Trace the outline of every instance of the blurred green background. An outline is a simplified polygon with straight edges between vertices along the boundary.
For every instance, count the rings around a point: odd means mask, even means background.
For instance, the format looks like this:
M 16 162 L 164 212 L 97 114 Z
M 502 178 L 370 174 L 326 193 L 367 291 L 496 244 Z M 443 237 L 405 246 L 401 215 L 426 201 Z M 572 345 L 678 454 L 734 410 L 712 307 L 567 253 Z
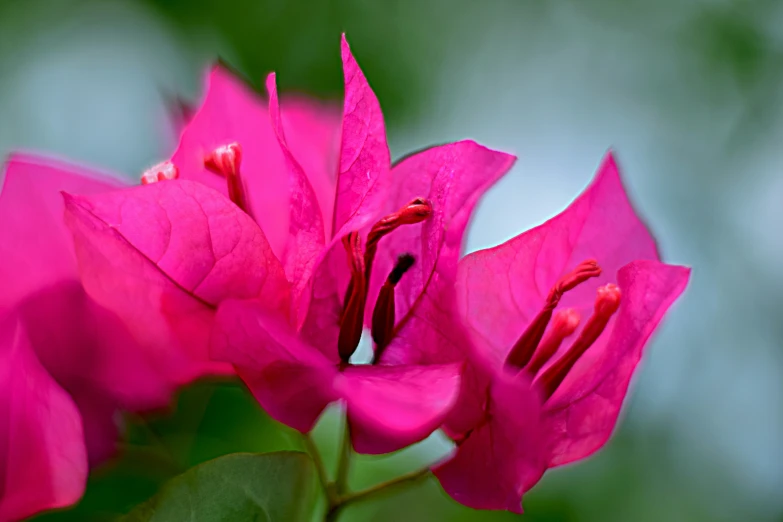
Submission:
M 657 235 L 667 261 L 694 266 L 691 286 L 650 346 L 618 432 L 606 448 L 587 462 L 550 472 L 526 498 L 524 521 L 783 521 L 783 138 L 783 1 L 693 0 L 332 0 L 318 1 L 250 0 L 22 0 L 0 2 L 0 154 L 19 147 L 53 153 L 136 177 L 145 167 L 169 155 L 175 142 L 164 117 L 165 95 L 198 101 L 204 66 L 219 55 L 259 89 L 267 71 L 277 70 L 280 87 L 339 101 L 342 89 L 338 37 L 343 30 L 384 108 L 393 156 L 432 144 L 468 137 L 521 156 L 513 172 L 486 195 L 467 241 L 470 251 L 498 243 L 560 211 L 587 182 L 608 146 L 616 149 L 633 199 Z M 95 472 L 83 502 L 72 510 L 39 517 L 47 522 L 108 520 L 151 495 L 162 481 L 193 464 L 229 452 L 300 448 L 298 436 L 268 419 L 236 383 L 203 383 L 183 392 L 171 412 L 144 419 L 128 417 L 128 456 Z M 499 521 L 516 519 L 512 514 L 473 512 L 449 500 L 432 481 L 401 495 L 347 510 L 342 520 L 415 521 Z M 432 439 L 399 455 L 360 459 L 351 483 L 365 485 L 437 459 L 444 445 Z M 334 458 L 339 423 L 333 411 L 318 427 L 316 435 L 328 458 Z

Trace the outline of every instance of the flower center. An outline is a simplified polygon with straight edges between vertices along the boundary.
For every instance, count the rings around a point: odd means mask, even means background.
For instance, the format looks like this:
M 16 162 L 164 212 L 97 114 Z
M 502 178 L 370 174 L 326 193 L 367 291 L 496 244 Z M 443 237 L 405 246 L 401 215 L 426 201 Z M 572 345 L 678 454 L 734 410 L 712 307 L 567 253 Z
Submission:
M 376 345 L 376 349 L 373 358 L 373 363 L 377 363 L 385 349 L 392 340 L 395 323 L 395 287 L 402 277 L 413 265 L 415 260 L 411 254 L 404 254 L 398 258 L 395 266 L 382 286 L 373 312 L 371 326 L 371 335 Z
M 428 218 L 432 212 L 431 203 L 424 198 L 415 198 L 396 212 L 382 218 L 369 231 L 363 255 L 361 245 L 361 240 L 358 232 L 352 232 L 343 239 L 343 244 L 348 255 L 351 277 L 345 296 L 338 340 L 338 352 L 343 362 L 347 363 L 357 348 L 361 337 L 365 309 L 372 267 L 380 240 L 401 226 L 419 223 Z M 407 254 L 400 257 L 381 289 L 372 317 L 372 334 L 377 346 L 374 361 L 377 362 L 381 352 L 391 342 L 395 319 L 394 312 L 394 289 L 404 274 L 414 263 L 414 257 Z
M 591 278 L 601 275 L 601 269 L 594 260 L 586 260 L 579 264 L 575 269 L 558 280 L 548 295 L 545 304 L 512 348 L 506 360 L 506 366 L 515 370 L 524 370 L 541 389 L 545 400 L 552 396 L 577 361 L 598 338 L 604 330 L 612 316 L 619 307 L 621 296 L 620 289 L 612 283 L 598 288 L 593 314 L 588 320 L 577 338 L 561 357 L 547 368 L 543 373 L 538 373 L 555 354 L 565 338 L 573 334 L 579 325 L 581 319 L 578 311 L 568 308 L 554 312 L 563 294 Z M 551 319 L 552 326 L 546 331 Z
M 178 168 L 171 161 L 164 161 L 144 171 L 141 176 L 141 184 L 145 185 L 161 181 L 177 179 L 179 176 Z
M 593 277 L 598 277 L 602 271 L 595 260 L 586 260 L 581 263 L 572 271 L 559 279 L 550 291 L 542 309 L 533 320 L 512 348 L 506 360 L 506 365 L 520 369 L 524 368 L 528 363 L 539 345 L 553 313 L 564 293 Z
M 206 169 L 216 174 L 221 175 L 226 178 L 229 198 L 241 209 L 248 214 L 250 209 L 246 192 L 241 175 L 240 170 L 242 155 L 242 150 L 240 144 L 235 142 L 225 145 L 219 146 L 207 155 L 204 159 L 204 165 Z
M 598 288 L 593 314 L 588 320 L 578 337 L 562 356 L 537 377 L 535 381 L 541 388 L 545 399 L 551 397 L 577 361 L 598 338 L 606 327 L 611 317 L 618 310 L 621 299 L 621 290 L 615 285 L 611 283 Z

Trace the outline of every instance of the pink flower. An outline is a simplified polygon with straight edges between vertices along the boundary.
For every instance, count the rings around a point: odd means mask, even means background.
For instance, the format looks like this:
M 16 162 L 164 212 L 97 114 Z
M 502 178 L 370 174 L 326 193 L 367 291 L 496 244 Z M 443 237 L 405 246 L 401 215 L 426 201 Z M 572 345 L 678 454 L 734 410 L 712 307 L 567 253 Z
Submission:
M 72 238 L 62 219 L 64 207 L 60 191 L 65 190 L 80 194 L 90 194 L 117 189 L 123 185 L 117 179 L 77 167 L 41 158 L 16 154 L 6 162 L 3 190 L 0 197 L 0 277 L 0 316 L 7 317 L 0 347 L 9 361 L 20 366 L 14 373 L 29 367 L 34 383 L 40 381 L 42 407 L 30 409 L 26 419 L 13 412 L 0 420 L 0 437 L 9 437 L 8 457 L 20 451 L 33 451 L 32 441 L 43 440 L 36 466 L 54 465 L 67 458 L 76 463 L 86 448 L 91 463 L 97 463 L 114 453 L 118 429 L 116 412 L 123 409 L 141 411 L 165 406 L 176 386 L 219 366 L 207 360 L 206 347 L 200 360 L 176 361 L 175 367 L 159 354 L 169 349 L 162 339 L 134 337 L 122 319 L 97 303 L 88 295 L 80 282 Z M 41 477 L 52 475 L 52 491 L 26 497 L 22 490 L 8 487 L 3 490 L 3 505 L 23 505 L 33 510 L 33 500 L 40 497 L 40 509 L 62 504 L 65 498 L 76 500 L 84 487 L 85 475 L 83 468 L 73 465 L 42 473 Z M 52 436 L 48 416 L 75 419 L 78 429 L 64 426 L 60 437 Z M 2 457 L 2 471 L 11 483 L 19 473 L 24 473 L 17 460 Z M 10 399 L 23 400 L 27 390 L 10 374 L 7 384 L 16 395 L 3 395 Z M 26 438 L 19 434 L 34 429 L 41 431 Z
M 260 303 L 228 301 L 221 305 L 214 353 L 233 362 L 257 398 L 273 417 L 303 432 L 310 430 L 325 407 L 335 399 L 345 402 L 354 448 L 362 453 L 382 453 L 396 450 L 425 438 L 443 422 L 457 395 L 461 365 L 351 365 L 348 361 L 356 348 L 364 325 L 371 327 L 376 346 L 376 358 L 414 312 L 416 304 L 434 276 L 440 254 L 453 248 L 459 249 L 468 218 L 479 196 L 513 164 L 513 157 L 484 148 L 472 142 L 461 142 L 430 149 L 412 156 L 391 168 L 380 107 L 343 39 L 343 60 L 346 83 L 345 104 L 337 181 L 329 187 L 335 198 L 318 198 L 308 186 L 293 152 L 288 149 L 278 110 L 274 76 L 268 79 L 271 118 L 285 157 L 295 196 L 312 214 L 304 215 L 294 207 L 291 212 L 288 252 L 298 260 L 286 266 L 304 267 L 288 273 L 296 289 L 299 273 L 311 287 L 298 297 L 294 291 L 290 324 L 264 312 Z M 333 234 L 321 234 L 323 215 L 333 214 Z M 334 210 L 318 206 L 322 200 L 334 201 Z
M 612 154 L 604 161 L 594 182 L 563 213 L 495 248 L 473 253 L 460 261 L 456 292 L 444 287 L 429 295 L 433 305 L 420 313 L 428 321 L 439 321 L 443 328 L 429 339 L 429 351 L 422 352 L 403 342 L 391 345 L 385 358 L 399 362 L 442 363 L 467 357 L 471 361 L 463 377 L 464 384 L 458 404 L 444 425 L 458 445 L 453 456 L 433 470 L 444 488 L 455 499 L 470 507 L 521 512 L 520 497 L 538 481 L 546 469 L 586 458 L 605 444 L 614 427 L 631 378 L 646 343 L 663 316 L 688 283 L 689 268 L 661 264 L 654 241 L 626 198 Z M 447 320 L 448 303 L 456 301 L 464 326 Z
M 462 363 L 431 365 L 349 365 L 365 324 L 370 327 L 382 350 L 413 315 L 430 282 L 440 279 L 436 269 L 444 252 L 459 251 L 467 220 L 479 196 L 511 166 L 514 158 L 467 141 L 436 147 L 414 155 L 392 168 L 379 104 L 343 38 L 342 53 L 345 76 L 344 114 L 294 98 L 279 105 L 274 74 L 267 79 L 268 106 L 217 67 L 210 74 L 206 99 L 184 131 L 169 168 L 176 168 L 180 179 L 97 196 L 69 198 L 67 204 L 78 247 L 83 253 L 85 285 L 123 315 L 144 313 L 137 322 L 155 330 L 172 324 L 171 314 L 191 318 L 196 308 L 204 313 L 178 335 L 204 337 L 213 322 L 210 315 L 218 307 L 213 336 L 213 355 L 232 364 L 265 409 L 276 419 L 306 433 L 331 401 L 345 401 L 356 450 L 369 453 L 393 451 L 424 438 L 441 424 L 456 399 Z M 150 281 L 158 296 L 148 300 Z M 450 280 L 456 276 L 456 257 Z
M 78 500 L 83 491 L 87 475 L 87 457 L 79 409 L 67 392 L 57 383 L 41 364 L 37 357 L 21 321 L 13 316 L 0 317 L 0 393 L 4 399 L 0 403 L 0 520 L 6 521 L 21 520 L 42 510 L 67 506 Z

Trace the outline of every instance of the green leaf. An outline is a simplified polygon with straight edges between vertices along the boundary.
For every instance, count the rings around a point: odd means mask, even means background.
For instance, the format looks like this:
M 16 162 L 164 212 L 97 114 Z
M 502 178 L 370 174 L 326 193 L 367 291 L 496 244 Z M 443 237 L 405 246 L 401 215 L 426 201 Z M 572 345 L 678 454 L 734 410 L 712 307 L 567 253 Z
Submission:
M 266 522 L 304 522 L 310 519 L 316 498 L 315 479 L 315 469 L 311 459 L 306 453 L 286 451 L 262 454 L 237 453 L 217 458 L 194 467 L 167 482 L 156 495 L 122 518 L 120 522 L 224 522 L 243 521 Z

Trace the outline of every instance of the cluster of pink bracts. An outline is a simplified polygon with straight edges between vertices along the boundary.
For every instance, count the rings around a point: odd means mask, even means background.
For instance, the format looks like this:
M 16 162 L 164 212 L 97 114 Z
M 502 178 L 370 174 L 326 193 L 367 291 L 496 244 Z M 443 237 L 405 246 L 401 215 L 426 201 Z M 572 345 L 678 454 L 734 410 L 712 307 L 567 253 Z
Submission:
M 13 155 L 6 164 L 0 212 L 0 520 L 12 520 L 79 500 L 89 468 L 115 451 L 117 411 L 145 411 L 168 403 L 175 388 L 202 376 L 238 373 L 270 416 L 300 431 L 308 432 L 328 404 L 340 400 L 345 406 L 354 448 L 361 453 L 384 453 L 404 448 L 441 428 L 457 443 L 454 453 L 432 470 L 448 494 L 469 507 L 520 511 L 521 496 L 551 467 L 582 459 L 603 446 L 613 429 L 630 380 L 649 336 L 687 284 L 689 269 L 660 263 L 653 239 L 628 202 L 612 155 L 607 155 L 591 185 L 563 213 L 497 247 L 459 258 L 465 230 L 478 198 L 512 166 L 515 157 L 466 141 L 429 148 L 391 165 L 380 105 L 343 39 L 345 94 L 343 114 L 308 100 L 291 99 L 279 107 L 274 75 L 267 79 L 268 102 L 256 96 L 220 67 L 210 71 L 204 103 L 183 127 L 179 144 L 171 159 L 144 173 L 138 186 L 125 186 L 116 178 L 33 156 Z M 375 351 L 372 364 L 350 364 L 364 327 L 371 329 Z

